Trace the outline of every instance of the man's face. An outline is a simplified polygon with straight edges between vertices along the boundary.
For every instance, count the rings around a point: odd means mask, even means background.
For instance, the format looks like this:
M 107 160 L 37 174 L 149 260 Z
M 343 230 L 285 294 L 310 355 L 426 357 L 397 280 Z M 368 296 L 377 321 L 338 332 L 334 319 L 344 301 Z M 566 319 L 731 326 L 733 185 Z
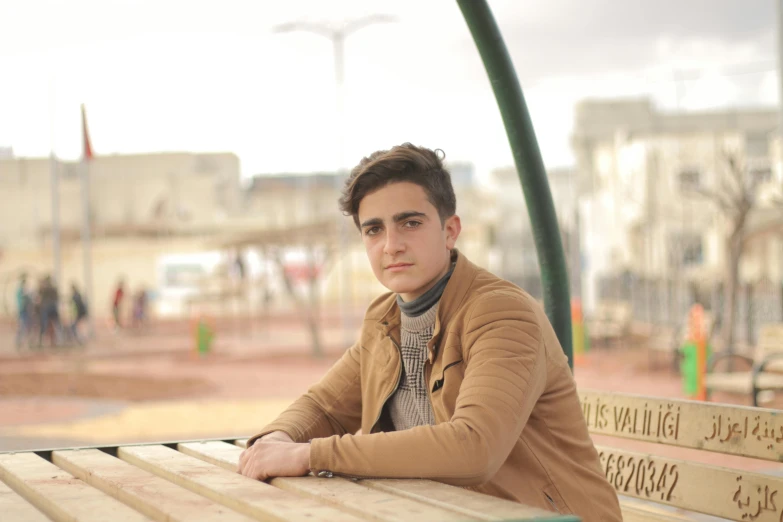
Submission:
M 425 190 L 419 185 L 409 182 L 396 182 L 388 185 L 365 196 L 359 204 L 358 216 L 365 248 L 374 273 L 379 282 L 391 291 L 397 293 L 407 302 L 414 300 L 432 287 L 450 269 L 450 251 L 454 246 L 461 229 L 459 216 L 450 216 L 442 226 L 437 210 L 428 200 Z

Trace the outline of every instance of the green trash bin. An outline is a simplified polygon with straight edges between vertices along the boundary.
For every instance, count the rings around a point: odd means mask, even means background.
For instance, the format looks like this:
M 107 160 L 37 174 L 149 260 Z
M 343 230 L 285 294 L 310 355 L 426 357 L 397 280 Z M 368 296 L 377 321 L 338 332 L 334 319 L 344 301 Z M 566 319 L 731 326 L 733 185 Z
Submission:
M 209 353 L 214 336 L 213 330 L 203 318 L 198 321 L 196 340 L 197 344 L 197 352 L 200 357 Z
M 681 346 L 681 350 L 682 356 L 680 366 L 684 394 L 688 397 L 694 397 L 698 394 L 697 371 L 697 347 L 695 343 L 689 341 Z M 706 359 L 708 360 L 711 354 L 711 347 L 709 342 L 706 347 Z

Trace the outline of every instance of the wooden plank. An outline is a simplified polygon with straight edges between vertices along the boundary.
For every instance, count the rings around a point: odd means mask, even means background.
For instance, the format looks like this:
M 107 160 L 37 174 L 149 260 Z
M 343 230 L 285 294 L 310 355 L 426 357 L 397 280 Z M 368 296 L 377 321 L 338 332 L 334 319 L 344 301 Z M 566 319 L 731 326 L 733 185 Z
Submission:
M 672 514 L 649 510 L 621 502 L 622 517 L 624 522 L 679 522 L 694 521 L 694 519 L 677 514 Z
M 237 470 L 240 456 L 243 451 L 242 448 L 232 444 L 216 441 L 212 441 L 201 443 L 182 443 L 178 444 L 177 449 L 183 453 L 233 472 Z
M 271 481 L 272 486 L 300 495 L 304 495 L 336 505 L 366 519 L 389 521 L 430 520 L 475 520 L 475 517 L 467 517 L 459 513 L 455 507 L 447 509 L 401 497 L 348 480 L 337 478 L 296 477 L 298 478 L 276 478 Z M 240 455 L 243 450 L 238 446 L 225 443 L 214 442 L 201 444 L 179 444 L 178 450 L 230 470 L 236 470 Z M 484 514 L 482 520 L 493 520 Z
M 591 433 L 625 438 L 682 447 L 783 462 L 783 419 L 779 410 L 725 405 L 684 400 L 668 399 L 586 390 L 579 393 L 584 416 Z
M 597 446 L 600 461 L 608 480 L 619 494 L 656 502 L 737 521 L 752 520 L 759 522 L 779 522 L 783 517 L 783 478 L 678 460 L 642 453 Z
M 39 510 L 52 519 L 58 521 L 92 521 L 101 522 L 109 520 L 127 522 L 150 521 L 147 517 L 80 480 L 34 453 L 19 453 L 15 454 L 0 454 L 0 478 Z
M 528 507 L 518 503 L 493 497 L 476 492 L 432 481 L 415 479 L 363 479 L 359 484 L 446 509 L 451 509 L 479 520 L 499 520 L 554 517 L 554 513 L 532 507 Z
M 0 481 L 0 511 L 4 519 L 13 521 L 24 522 L 48 522 L 51 520 L 8 486 Z
M 358 515 L 385 522 L 430 521 L 462 521 L 477 520 L 472 516 L 467 516 L 453 508 L 447 509 L 419 502 L 365 486 L 351 480 L 336 477 L 332 478 L 319 478 L 309 476 L 293 478 L 275 478 L 270 482 L 276 487 L 302 495 L 307 495 L 337 505 Z M 495 520 L 491 516 L 484 514 L 480 520 Z
M 111 495 L 155 520 L 166 522 L 180 521 L 185 522 L 198 521 L 250 521 L 250 518 L 230 510 L 208 499 L 140 469 L 130 464 L 96 449 L 70 450 L 53 452 L 54 463 L 95 487 Z
M 281 490 L 265 483 L 245 477 L 237 473 L 193 457 L 164 446 L 151 445 L 149 446 L 131 446 L 118 448 L 118 456 L 123 460 L 221 504 L 259 520 L 290 521 L 328 521 L 343 520 L 352 522 L 361 520 L 331 506 Z M 211 442 L 186 444 L 187 446 L 204 447 L 223 444 L 239 451 L 239 448 L 220 442 Z

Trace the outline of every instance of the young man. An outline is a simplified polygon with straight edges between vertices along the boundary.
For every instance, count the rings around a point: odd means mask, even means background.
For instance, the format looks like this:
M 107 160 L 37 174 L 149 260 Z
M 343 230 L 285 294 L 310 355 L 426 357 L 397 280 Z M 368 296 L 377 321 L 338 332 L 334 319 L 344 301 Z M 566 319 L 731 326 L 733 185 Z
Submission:
M 59 344 L 62 338 L 62 325 L 59 312 L 59 292 L 55 283 L 48 274 L 42 279 L 38 290 L 39 294 L 40 318 L 40 326 L 38 348 L 42 347 L 43 339 L 44 334 L 51 329 L 51 345 L 55 346 Z
M 125 294 L 124 287 L 124 280 L 119 278 L 114 294 L 112 305 L 112 314 L 114 322 L 114 329 L 116 333 L 122 326 L 121 317 L 121 309 Z
M 258 479 L 301 475 L 398 478 L 427 478 L 562 513 L 574 513 L 587 522 L 612 522 L 622 520 L 617 497 L 603 473 L 580 407 L 574 381 L 565 356 L 543 310 L 528 293 L 469 262 L 455 247 L 461 228 L 450 178 L 436 152 L 406 144 L 365 157 L 348 178 L 340 204 L 342 211 L 351 215 L 360 231 L 375 276 L 390 292 L 373 301 L 366 314 L 359 339 L 323 378 L 259 434 L 251 438 L 240 460 L 239 473 Z
M 81 293 L 78 289 L 76 283 L 72 283 L 71 290 L 72 290 L 71 299 L 73 315 L 73 319 L 70 328 L 71 339 L 80 345 L 82 342 L 78 331 L 80 322 L 88 318 L 88 308 Z
M 21 349 L 25 340 L 27 340 L 31 330 L 32 318 L 32 310 L 31 296 L 27 289 L 27 277 L 24 273 L 20 276 L 16 294 L 16 299 L 18 315 L 18 326 L 16 336 L 16 345 L 17 349 Z

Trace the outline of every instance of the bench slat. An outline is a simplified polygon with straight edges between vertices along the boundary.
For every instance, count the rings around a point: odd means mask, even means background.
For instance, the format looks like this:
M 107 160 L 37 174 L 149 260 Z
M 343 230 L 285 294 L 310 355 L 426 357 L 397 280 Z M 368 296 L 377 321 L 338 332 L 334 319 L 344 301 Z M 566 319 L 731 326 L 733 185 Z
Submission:
M 8 520 L 23 522 L 49 522 L 50 519 L 5 484 L 0 481 L 0 513 Z
M 241 454 L 243 449 L 235 445 L 219 441 L 210 441 L 201 443 L 182 443 L 178 444 L 177 449 L 184 454 L 212 464 L 220 467 L 232 472 L 236 472 Z
M 584 416 L 590 433 L 697 449 L 774 461 L 783 463 L 783 418 L 777 410 L 717 404 L 675 399 L 666 399 L 588 390 L 582 390 L 579 394 Z
M 706 374 L 705 379 L 705 385 L 708 390 L 721 391 L 739 394 L 751 394 L 753 390 L 753 374 L 748 370 L 747 372 L 717 372 Z M 756 387 L 760 390 L 779 390 L 783 389 L 783 375 L 779 374 L 765 372 L 759 374 L 755 383 Z
M 250 521 L 248 517 L 230 510 L 208 499 L 160 478 L 99 450 L 88 449 L 86 450 L 53 451 L 53 462 L 81 479 L 156 520 L 168 522 L 178 521 L 189 522 L 194 520 L 205 521 Z
M 232 470 L 228 470 L 164 446 L 151 445 L 123 447 L 119 448 L 118 455 L 121 459 L 237 511 L 260 520 L 301 521 L 328 521 L 343 520 L 352 522 L 360 520 L 327 504 L 321 503 L 289 493 L 262 482 L 245 477 Z M 225 443 L 218 443 L 240 451 L 240 449 Z M 194 443 L 190 446 L 203 446 L 208 444 Z
M 324 479 L 313 477 L 298 477 L 296 478 L 276 478 L 271 481 L 272 486 L 300 495 L 306 495 L 315 499 L 337 505 L 362 517 L 372 516 L 375 520 L 392 521 L 423 520 L 470 520 L 475 518 L 462 516 L 453 509 L 444 509 L 374 489 L 349 480 L 338 478 Z M 179 444 L 178 450 L 230 470 L 236 469 L 242 449 L 238 446 L 219 442 L 211 442 L 202 444 Z M 485 514 L 483 520 L 488 520 Z
M 271 482 L 274 486 L 303 495 L 308 495 L 338 505 L 359 515 L 371 516 L 375 519 L 389 522 L 426 521 L 475 521 L 475 517 L 463 514 L 451 509 L 444 509 L 428 504 L 418 502 L 364 486 L 354 481 L 337 477 L 325 479 L 309 476 L 293 478 L 275 478 Z M 481 520 L 495 520 L 484 514 Z
M 147 517 L 97 489 L 80 480 L 34 453 L 0 454 L 0 478 L 39 510 L 52 519 L 58 521 L 92 521 L 101 522 L 109 520 L 121 522 L 133 522 L 150 521 Z M 17 520 L 11 516 L 10 520 Z M 6 511 L 0 510 L 4 515 Z
M 653 455 L 607 447 L 597 446 L 601 464 L 609 481 L 619 494 L 657 502 L 689 510 L 739 521 L 752 520 L 759 522 L 779 522 L 783 511 L 783 478 L 661 457 Z
M 693 521 L 693 519 L 676 514 L 663 513 L 649 510 L 625 503 L 621 502 L 621 509 L 624 522 L 680 522 Z
M 386 479 L 382 480 L 364 479 L 359 482 L 360 484 L 432 505 L 449 509 L 457 509 L 463 514 L 479 520 L 501 520 L 543 518 L 556 516 L 551 512 L 525 506 L 515 502 L 487 496 L 483 494 L 433 481 L 429 481 L 401 479 Z M 571 518 L 576 522 L 579 518 Z M 569 520 L 567 517 L 559 520 Z

